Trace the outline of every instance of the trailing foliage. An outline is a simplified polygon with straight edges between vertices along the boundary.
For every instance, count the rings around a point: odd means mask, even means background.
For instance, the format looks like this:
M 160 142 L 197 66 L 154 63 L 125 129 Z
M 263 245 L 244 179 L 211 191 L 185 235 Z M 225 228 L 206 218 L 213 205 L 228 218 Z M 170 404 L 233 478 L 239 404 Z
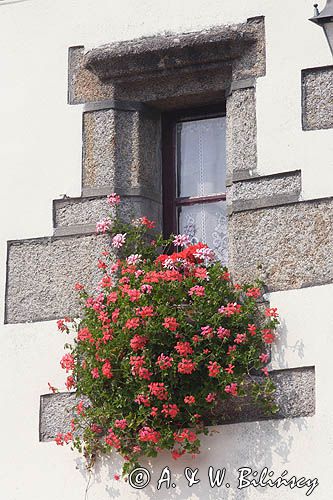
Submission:
M 67 319 L 58 321 L 59 330 L 69 333 L 74 330 L 75 336 L 73 343 L 65 345 L 68 351 L 61 360 L 61 365 L 68 373 L 66 384 L 68 390 L 75 388 L 77 395 L 83 397 L 76 407 L 76 415 L 67 434 L 57 434 L 56 441 L 60 445 L 67 443 L 84 453 L 91 467 L 99 453 L 108 453 L 114 449 L 124 457 L 123 473 L 127 474 L 137 464 L 142 456 L 155 456 L 160 450 L 169 449 L 175 459 L 186 453 L 197 454 L 200 447 L 199 435 L 208 433 L 207 422 L 212 424 L 211 411 L 218 406 L 223 419 L 223 402 L 229 398 L 240 398 L 247 393 L 250 384 L 254 403 L 263 404 L 268 411 L 276 411 L 272 398 L 274 387 L 269 377 L 266 365 L 269 359 L 268 347 L 275 339 L 274 331 L 278 323 L 276 308 L 266 308 L 264 321 L 258 312 L 257 302 L 261 295 L 260 283 L 242 285 L 234 284 L 227 269 L 216 260 L 213 252 L 203 243 L 192 244 L 186 235 L 173 235 L 167 240 L 153 234 L 154 223 L 145 217 L 128 224 L 121 223 L 117 214 L 120 198 L 110 194 L 111 216 L 97 223 L 97 232 L 111 233 L 111 245 L 103 253 L 97 264 L 101 274 L 97 289 L 90 294 L 81 283 L 76 285 L 83 307 L 82 320 L 76 321 Z M 261 378 L 251 376 L 259 370 L 263 372 Z

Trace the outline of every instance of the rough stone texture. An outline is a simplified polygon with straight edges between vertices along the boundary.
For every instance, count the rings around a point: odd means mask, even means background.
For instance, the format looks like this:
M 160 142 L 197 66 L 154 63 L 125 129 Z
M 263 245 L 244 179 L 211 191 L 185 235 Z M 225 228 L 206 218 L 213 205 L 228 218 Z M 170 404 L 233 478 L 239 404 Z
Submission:
M 141 113 L 109 110 L 84 113 L 83 120 L 83 158 L 82 189 L 84 194 L 86 189 L 107 187 L 110 192 L 127 192 L 131 190 L 141 188 L 150 193 L 150 197 L 160 200 L 161 194 L 160 149 L 160 116 L 152 117 Z
M 256 137 L 257 133 L 256 122 L 256 112 L 255 89 L 253 88 L 234 90 L 227 100 L 227 108 L 226 112 L 227 122 L 227 131 L 226 135 L 227 145 L 227 176 L 230 177 L 236 172 L 246 171 L 254 174 L 257 164 L 257 156 Z
M 271 377 L 276 386 L 275 400 L 280 409 L 276 414 L 267 416 L 258 406 L 253 403 L 249 397 L 228 399 L 223 404 L 214 414 L 214 418 L 221 424 L 226 424 L 267 419 L 279 419 L 311 416 L 315 414 L 315 372 L 313 366 L 304 368 L 284 370 L 271 372 Z M 55 394 L 42 395 L 40 399 L 40 441 L 48 441 L 54 439 L 57 433 L 64 433 L 69 430 L 70 414 L 72 413 L 72 409 L 78 402 L 75 393 L 59 393 Z M 212 423 L 211 418 L 206 420 L 208 425 Z
M 75 47 L 70 47 L 68 54 L 68 104 L 81 104 L 83 103 L 109 99 L 112 98 L 113 92 L 112 86 L 108 84 L 104 84 L 99 81 L 98 77 L 83 67 L 84 50 L 84 46 L 79 46 Z
M 224 102 L 226 92 L 230 85 L 231 77 L 231 64 L 222 64 L 218 71 L 214 68 L 208 68 L 204 67 L 200 70 L 198 69 L 193 73 L 184 73 L 178 72 L 167 77 L 163 77 L 150 79 L 144 82 L 140 80 L 123 84 L 115 84 L 114 89 L 115 98 L 121 100 L 128 99 L 146 103 L 159 110 L 165 111 L 169 110 L 185 108 L 190 108 L 218 102 Z
M 56 235 L 64 233 L 64 230 L 70 231 L 74 225 L 76 231 L 78 227 L 82 232 L 87 225 L 91 228 L 95 228 L 96 222 L 102 218 L 109 215 L 112 211 L 106 201 L 106 197 L 100 197 L 96 198 L 75 198 L 63 200 L 54 200 L 54 224 Z M 162 208 L 160 204 L 150 199 L 133 196 L 122 197 L 122 202 L 120 206 L 120 215 L 124 220 L 129 221 L 133 218 L 137 218 L 149 214 L 149 217 L 157 223 L 157 227 L 161 228 L 161 224 Z
M 217 409 L 216 414 L 219 424 L 227 424 L 248 421 L 256 421 L 266 419 L 274 419 L 304 417 L 313 416 L 315 413 L 315 372 L 314 367 L 306 367 L 304 368 L 283 370 L 271 372 L 271 377 L 276 387 L 274 399 L 279 408 L 278 412 L 272 415 L 266 415 L 262 409 L 254 404 L 250 396 L 242 398 L 234 398 L 226 401 Z
M 301 171 L 294 171 L 280 174 L 258 177 L 233 183 L 227 192 L 227 202 L 233 211 L 249 210 L 255 208 L 259 208 L 269 206 L 274 206 L 288 202 L 293 202 L 298 201 L 301 191 Z
M 78 398 L 75 393 L 58 393 L 54 394 L 48 394 L 40 396 L 40 414 L 39 437 L 39 441 L 48 441 L 53 440 L 58 433 L 65 433 L 71 430 L 70 427 L 70 420 L 76 415 L 74 408 L 78 403 L 80 401 L 88 402 L 88 398 L 82 397 Z
M 329 129 L 333 127 L 333 66 L 327 66 L 308 69 L 302 71 L 302 124 L 304 130 Z
M 95 284 L 99 275 L 96 266 L 97 259 L 101 251 L 108 246 L 109 237 L 89 235 L 78 237 L 69 237 L 60 239 L 46 238 L 8 242 L 7 269 L 6 310 L 5 323 L 14 323 L 46 320 L 78 315 L 80 307 L 77 298 L 77 292 L 73 289 L 76 282 L 81 281 L 88 286 Z
M 156 74 L 167 76 L 171 71 L 192 71 L 199 65 L 214 65 L 237 58 L 243 57 L 249 46 L 256 46 L 258 38 L 263 39 L 263 18 L 253 18 L 245 23 L 221 26 L 196 32 L 155 36 L 125 41 L 117 42 L 94 49 L 88 52 L 85 57 L 85 67 L 98 76 L 101 81 L 116 80 L 125 81 L 142 78 L 147 79 L 147 73 L 150 79 Z M 256 49 L 251 55 L 249 63 L 252 67 L 256 65 L 259 72 L 263 72 L 262 62 L 258 64 L 257 59 L 264 59 L 264 51 Z
M 266 72 L 266 57 L 265 34 L 265 28 L 264 17 L 259 17 L 261 16 L 248 19 L 247 23 L 251 25 L 256 32 L 256 42 L 253 44 L 249 44 L 246 51 L 239 57 L 234 60 L 232 73 L 233 81 L 247 79 L 245 78 L 254 77 L 265 76 Z
M 215 67 L 211 68 L 204 67 L 193 72 L 169 74 L 168 78 L 161 76 L 146 80 L 144 84 L 141 80 L 117 84 L 113 82 L 103 83 L 97 77 L 83 67 L 83 48 L 71 48 L 73 55 L 70 59 L 71 63 L 69 69 L 69 104 L 91 103 L 97 101 L 104 102 L 111 99 L 116 100 L 121 106 L 129 100 L 138 103 L 147 102 L 157 108 L 163 110 L 182 107 L 190 107 L 224 99 L 225 91 L 230 86 L 231 76 L 231 63 L 221 63 L 218 73 Z
M 111 110 L 105 111 L 89 112 L 83 114 L 83 157 L 82 180 L 82 187 L 92 187 L 111 186 L 111 191 L 115 191 L 116 178 L 115 161 L 120 152 L 119 147 L 124 146 L 123 157 L 124 161 L 129 163 L 129 155 L 131 151 L 131 145 L 130 136 L 132 129 L 131 121 L 134 115 L 132 113 L 120 114 L 117 111 Z M 127 119 L 128 131 L 122 139 L 120 144 L 116 144 L 116 114 L 119 121 L 122 117 Z
M 231 215 L 229 222 L 229 266 L 237 282 L 252 281 L 256 276 L 262 278 L 269 290 L 283 290 L 332 283 L 333 277 L 333 198 L 319 200 L 307 201 L 274 207 L 235 213 Z
M 71 47 L 69 53 L 69 102 L 73 104 L 109 99 L 141 101 L 148 102 L 161 109 L 189 107 L 224 99 L 225 90 L 229 88 L 232 80 L 261 76 L 265 75 L 265 46 L 264 17 L 251 18 L 245 23 L 229 26 L 222 26 L 197 32 L 177 34 L 159 35 L 151 37 L 113 43 L 93 50 L 84 55 L 84 47 Z

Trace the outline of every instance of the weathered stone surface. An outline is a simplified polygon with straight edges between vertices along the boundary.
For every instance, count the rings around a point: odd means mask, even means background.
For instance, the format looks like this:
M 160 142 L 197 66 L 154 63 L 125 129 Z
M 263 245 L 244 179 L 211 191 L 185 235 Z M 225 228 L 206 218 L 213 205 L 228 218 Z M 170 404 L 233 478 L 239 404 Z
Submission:
M 75 47 L 70 47 L 68 54 L 68 104 L 80 104 L 88 102 L 92 102 L 102 100 L 111 99 L 113 95 L 113 89 L 111 85 L 100 82 L 98 77 L 83 67 L 84 51 L 84 46 L 77 46 Z
M 326 129 L 333 127 L 333 66 L 326 66 L 317 68 L 307 69 L 302 71 L 302 124 L 304 130 Z
M 71 430 L 70 425 L 71 418 L 72 418 L 76 415 L 75 408 L 79 401 L 88 402 L 87 398 L 83 397 L 78 398 L 75 393 L 68 392 L 68 393 L 45 394 L 40 397 L 40 414 L 39 437 L 39 441 L 48 441 L 53 440 L 58 433 L 65 433 Z
M 83 114 L 83 158 L 82 181 L 82 188 L 89 187 L 95 187 L 110 186 L 112 192 L 114 191 L 116 182 L 115 162 L 120 153 L 120 145 L 124 148 L 123 156 L 124 162 L 130 163 L 129 154 L 131 150 L 131 146 L 130 135 L 132 131 L 132 122 L 134 115 L 131 113 L 125 115 L 113 110 L 90 112 Z M 116 114 L 118 120 L 126 116 L 128 130 L 120 144 L 116 144 Z
M 265 76 L 266 72 L 266 55 L 265 32 L 265 26 L 264 17 L 260 16 L 248 19 L 247 24 L 250 24 L 256 32 L 256 42 L 253 44 L 249 44 L 241 56 L 235 59 L 233 63 L 232 74 L 233 82 L 251 77 Z
M 69 103 L 74 104 L 100 102 L 107 102 L 114 100 L 115 107 L 126 107 L 131 108 L 135 104 L 146 102 L 159 109 L 168 109 L 200 105 L 224 99 L 225 90 L 229 88 L 231 79 L 231 63 L 221 63 L 218 73 L 215 67 L 196 67 L 194 72 L 190 72 L 170 74 L 167 79 L 163 76 L 156 76 L 152 79 L 148 79 L 144 83 L 140 80 L 117 84 L 113 82 L 102 83 L 98 77 L 83 67 L 83 48 L 72 47 L 69 71 Z
M 271 377 L 276 386 L 275 400 L 280 409 L 276 414 L 267 416 L 249 397 L 227 399 L 223 406 L 219 408 L 214 416 L 220 424 L 226 424 L 259 420 L 304 417 L 315 415 L 315 372 L 313 366 L 305 368 L 284 370 L 271 372 Z M 74 406 L 78 403 L 75 393 L 59 393 L 55 394 L 42 395 L 40 399 L 40 441 L 48 441 L 54 439 L 57 433 L 66 433 L 69 429 L 70 415 Z M 208 426 L 211 421 L 207 420 Z
M 315 413 L 315 367 L 305 367 L 291 370 L 281 370 L 272 372 L 272 379 L 276 386 L 275 400 L 279 408 L 276 418 L 293 418 L 303 416 L 313 416 Z
M 136 112 L 108 110 L 84 113 L 83 122 L 83 161 L 82 188 L 83 194 L 91 193 L 91 189 L 107 188 L 109 192 L 123 192 L 130 194 L 131 190 L 141 188 L 150 193 L 150 198 L 160 199 L 161 195 L 160 148 L 160 121 L 159 116 L 153 117 Z
M 237 211 L 254 209 L 263 207 L 280 205 L 286 203 L 298 201 L 301 191 L 301 172 L 299 171 L 288 172 L 279 174 L 264 176 L 258 176 L 241 181 L 233 182 L 227 193 L 227 201 L 229 206 L 233 212 Z
M 223 100 L 225 90 L 229 88 L 231 81 L 252 77 L 263 76 L 265 72 L 265 46 L 264 17 L 258 17 L 233 26 L 223 26 L 197 32 L 165 35 L 159 35 L 151 37 L 113 43 L 93 50 L 85 54 L 83 47 L 71 47 L 69 54 L 69 102 L 74 104 L 108 99 L 127 100 L 148 102 L 161 109 L 188 107 Z
M 79 314 L 79 305 L 74 287 L 75 283 L 79 281 L 89 286 L 96 284 L 99 275 L 96 264 L 98 256 L 103 249 L 108 246 L 109 240 L 108 236 L 100 236 L 89 235 L 85 236 L 69 237 L 60 239 L 54 238 L 44 238 L 9 242 L 7 260 L 6 308 L 5 323 L 14 323 L 54 319 L 66 316 L 74 316 Z
M 234 398 L 227 400 L 217 409 L 215 413 L 218 423 L 223 424 L 228 424 L 249 421 L 255 421 L 267 419 L 277 419 L 314 416 L 315 412 L 315 372 L 314 367 L 306 367 L 304 368 L 275 371 L 271 372 L 271 378 L 275 385 L 276 389 L 274 399 L 279 409 L 276 414 L 267 415 L 262 408 L 254 404 L 250 396 L 242 398 Z
M 110 206 L 106 203 L 106 197 L 97 197 L 95 198 L 76 198 L 54 201 L 54 219 L 55 235 L 69 234 L 73 231 L 88 232 L 93 232 L 96 226 L 96 222 L 102 218 L 109 215 L 112 211 Z M 119 213 L 123 220 L 128 221 L 149 214 L 149 217 L 156 222 L 156 227 L 161 229 L 162 208 L 160 203 L 150 199 L 138 196 L 129 196 L 124 195 L 119 209 Z
M 307 201 L 262 209 L 233 213 L 230 218 L 229 229 L 229 266 L 237 282 L 252 281 L 256 277 L 262 278 L 269 290 L 284 290 L 329 283 L 333 282 L 333 198 L 319 200 Z
M 230 85 L 231 77 L 231 64 L 222 64 L 218 71 L 214 68 L 208 68 L 204 67 L 200 70 L 198 69 L 193 73 L 190 72 L 182 74 L 177 72 L 167 77 L 158 77 L 142 82 L 141 80 L 122 84 L 115 84 L 114 89 L 115 97 L 121 100 L 128 99 L 145 103 L 159 110 L 165 111 L 174 109 L 189 108 L 219 102 L 224 102 L 226 92 Z
M 257 156 L 256 137 L 257 133 L 256 120 L 256 110 L 255 89 L 253 88 L 234 90 L 227 100 L 227 109 L 226 113 L 227 121 L 227 174 L 230 178 L 236 172 L 245 171 L 254 173 L 257 165 Z
M 155 36 L 125 41 L 117 42 L 94 49 L 87 53 L 85 57 L 85 67 L 98 76 L 101 81 L 116 80 L 126 81 L 141 78 L 153 77 L 155 73 L 166 75 L 171 71 L 191 70 L 200 65 L 213 65 L 243 56 L 248 46 L 256 45 L 258 38 L 263 38 L 263 18 L 254 18 L 244 23 L 233 25 L 226 25 L 196 32 Z M 256 50 L 256 57 L 263 56 L 262 51 Z M 255 63 L 251 58 L 252 66 Z M 262 71 L 262 66 L 258 66 Z

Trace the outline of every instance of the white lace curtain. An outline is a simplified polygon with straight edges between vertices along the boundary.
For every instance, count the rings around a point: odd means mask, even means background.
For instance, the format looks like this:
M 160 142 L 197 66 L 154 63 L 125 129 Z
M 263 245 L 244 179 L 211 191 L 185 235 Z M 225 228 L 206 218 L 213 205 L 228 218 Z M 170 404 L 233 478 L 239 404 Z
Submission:
M 211 195 L 225 193 L 226 152 L 225 127 L 225 117 L 206 119 L 177 123 L 177 173 L 178 197 L 203 197 Z M 189 235 L 193 242 L 204 241 L 212 248 L 223 262 L 227 263 L 227 222 L 225 200 L 216 202 L 206 202 L 182 206 L 178 209 L 179 231 Z

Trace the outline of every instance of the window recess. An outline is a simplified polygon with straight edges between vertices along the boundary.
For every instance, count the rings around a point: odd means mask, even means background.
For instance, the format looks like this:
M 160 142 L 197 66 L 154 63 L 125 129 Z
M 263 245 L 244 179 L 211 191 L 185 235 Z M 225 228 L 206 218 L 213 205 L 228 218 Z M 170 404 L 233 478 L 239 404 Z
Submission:
M 222 105 L 191 110 L 168 113 L 162 116 L 163 187 L 163 229 L 166 236 L 172 233 L 185 233 L 190 236 L 192 243 L 203 241 L 209 245 L 224 263 L 227 259 L 227 224 L 226 201 L 226 126 L 225 109 Z

